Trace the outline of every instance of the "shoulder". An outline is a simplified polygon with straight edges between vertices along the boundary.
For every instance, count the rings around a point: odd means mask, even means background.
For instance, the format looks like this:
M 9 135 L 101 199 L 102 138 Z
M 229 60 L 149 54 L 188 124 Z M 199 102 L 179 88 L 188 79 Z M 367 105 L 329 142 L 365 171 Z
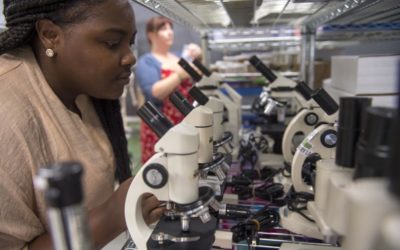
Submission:
M 12 54 L 4 54 L 0 56 L 0 101 L 1 99 L 0 112 L 0 133 L 7 129 L 9 124 L 20 125 L 22 121 L 32 121 L 32 118 L 35 113 L 34 111 L 35 107 L 31 102 L 32 98 L 29 83 L 29 76 L 24 67 L 24 60 L 16 55 L 17 53 Z
M 138 62 L 138 66 L 143 65 L 151 65 L 156 67 L 160 67 L 161 65 L 161 63 L 156 59 L 152 53 L 146 53 L 139 58 Z
M 14 52 L 2 54 L 0 57 L 0 78 L 9 73 L 13 71 L 19 67 L 23 64 L 23 60 L 20 57 L 19 58 L 17 53 L 13 53 L 16 51 L 12 51 Z

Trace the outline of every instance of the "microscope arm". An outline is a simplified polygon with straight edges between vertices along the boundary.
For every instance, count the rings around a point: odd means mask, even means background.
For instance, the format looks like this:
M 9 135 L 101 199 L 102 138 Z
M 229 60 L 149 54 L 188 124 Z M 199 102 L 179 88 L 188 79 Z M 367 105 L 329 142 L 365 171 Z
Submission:
M 303 192 L 314 193 L 313 187 L 306 184 L 303 179 L 302 172 L 303 167 L 306 160 L 309 155 L 313 154 L 317 154 L 323 159 L 334 158 L 335 154 L 336 138 L 336 130 L 331 125 L 327 124 L 323 124 L 318 127 L 306 137 L 297 149 L 292 162 L 292 167 L 291 172 L 293 185 L 296 192 Z
M 299 112 L 289 123 L 285 130 L 282 142 L 282 151 L 285 162 L 290 163 L 292 162 L 294 155 L 292 151 L 292 146 L 295 136 L 306 136 L 313 131 L 316 125 L 320 122 L 325 122 L 325 117 L 323 110 L 320 108 L 315 108 L 313 109 L 304 109 Z M 299 145 L 295 145 L 296 147 Z
M 162 189 L 151 188 L 145 183 L 143 175 L 149 165 L 154 164 L 159 164 L 162 166 L 166 166 L 166 158 L 160 154 L 156 154 L 147 162 L 150 162 L 141 168 L 132 182 L 130 186 L 126 197 L 125 206 L 125 220 L 129 231 L 132 237 L 139 250 L 147 249 L 146 243 L 152 234 L 153 228 L 146 224 L 143 217 L 142 204 L 142 196 L 146 193 L 150 193 L 156 196 L 158 200 L 163 201 L 168 200 L 168 188 L 160 188 Z

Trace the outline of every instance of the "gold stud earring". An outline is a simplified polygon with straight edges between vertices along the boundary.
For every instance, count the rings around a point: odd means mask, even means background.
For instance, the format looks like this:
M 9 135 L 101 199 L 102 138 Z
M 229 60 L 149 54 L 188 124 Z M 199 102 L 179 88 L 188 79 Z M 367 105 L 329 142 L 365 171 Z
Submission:
M 47 48 L 45 52 L 46 54 L 49 58 L 50 58 L 54 57 L 55 53 L 52 49 L 48 48 L 48 50 Z

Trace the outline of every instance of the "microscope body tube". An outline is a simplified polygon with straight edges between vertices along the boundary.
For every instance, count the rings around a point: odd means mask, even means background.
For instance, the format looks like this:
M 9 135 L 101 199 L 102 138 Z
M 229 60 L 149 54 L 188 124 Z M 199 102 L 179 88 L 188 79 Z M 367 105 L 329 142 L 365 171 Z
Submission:
M 155 146 L 156 154 L 151 157 L 139 171 L 130 186 L 127 195 L 125 205 L 125 218 L 129 232 L 134 242 L 140 250 L 148 249 L 146 245 L 154 229 L 147 225 L 143 219 L 142 208 L 142 196 L 147 193 L 153 194 L 161 201 L 171 201 L 180 204 L 189 204 L 195 202 L 199 197 L 199 191 L 198 187 L 199 177 L 197 173 L 198 163 L 199 134 L 193 126 L 182 122 L 168 130 L 160 139 Z
M 55 250 L 87 250 L 91 249 L 90 239 L 86 211 L 83 206 L 83 193 L 81 179 L 83 169 L 80 163 L 74 162 L 62 162 L 51 165 L 47 168 L 40 169 L 34 181 L 37 188 L 45 191 L 45 198 L 48 209 L 47 211 L 52 239 Z
M 213 113 L 211 109 L 204 106 L 198 106 L 191 111 L 185 118 L 183 121 L 194 126 L 198 130 L 199 136 L 199 150 L 198 154 L 199 156 L 198 163 L 208 163 L 212 161 L 213 157 L 213 132 L 214 134 L 213 127 Z
M 163 114 L 156 108 L 154 104 L 148 101 L 137 111 L 138 115 L 153 131 L 160 139 L 173 125 L 164 114 Z
M 214 116 L 214 140 L 218 140 L 222 138 L 224 130 L 223 125 L 223 102 L 214 97 L 209 98 L 202 93 L 198 88 L 194 86 L 190 89 L 189 94 L 201 105 L 208 107 L 213 110 Z M 197 73 L 190 65 L 187 61 L 181 58 L 178 63 L 192 78 L 194 82 L 198 82 L 202 80 L 202 76 Z
M 336 121 L 337 117 L 337 112 L 339 108 L 338 104 L 335 101 L 323 88 L 322 88 L 315 90 L 312 95 L 312 98 L 319 106 L 325 112 L 326 116 L 324 119 L 329 123 L 333 123 Z
M 169 96 L 169 98 L 170 100 L 179 111 L 185 116 L 186 116 L 194 109 L 193 105 L 189 103 L 189 102 L 180 92 L 176 91 Z
M 223 121 L 223 114 L 224 110 L 223 103 L 218 99 L 214 97 L 208 97 L 203 94 L 197 87 L 193 87 L 189 90 L 189 94 L 193 97 L 195 101 L 204 106 L 212 110 L 213 114 L 213 138 L 216 142 L 217 141 L 222 138 L 224 132 Z
M 212 74 L 212 72 L 211 72 L 201 63 L 199 59 L 195 59 L 194 61 L 193 59 L 193 63 L 206 77 L 210 77 Z
M 212 96 L 217 98 L 222 101 L 223 105 L 227 109 L 228 113 L 228 121 L 224 123 L 224 131 L 230 131 L 233 136 L 233 143 L 237 149 L 239 148 L 240 134 L 240 129 L 242 122 L 242 96 L 229 85 L 230 84 L 224 83 L 221 85 L 218 84 L 223 80 L 220 76 L 215 73 L 210 72 L 199 60 L 194 60 L 193 63 L 206 77 L 203 77 L 196 85 L 202 92 L 208 96 Z M 225 93 L 222 91 L 224 89 Z
M 194 173 L 197 173 L 198 165 L 199 133 L 193 126 L 185 123 L 181 123 L 171 128 L 171 133 L 167 133 L 155 144 L 155 151 L 158 152 L 167 154 L 167 162 L 169 177 L 169 200 L 179 204 L 186 204 L 194 202 L 198 199 L 198 176 Z

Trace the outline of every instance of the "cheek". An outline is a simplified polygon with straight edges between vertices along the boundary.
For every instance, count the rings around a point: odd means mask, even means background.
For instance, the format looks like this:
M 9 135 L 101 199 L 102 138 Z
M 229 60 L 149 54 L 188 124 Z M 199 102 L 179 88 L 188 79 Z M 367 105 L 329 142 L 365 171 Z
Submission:
M 103 92 L 107 91 L 111 84 L 112 80 L 116 73 L 112 66 L 112 59 L 110 56 L 106 57 L 93 50 L 85 50 L 78 53 L 70 52 L 67 57 L 67 62 L 65 62 L 65 65 L 70 65 L 66 73 L 70 75 L 68 77 L 72 78 L 70 82 L 74 82 L 78 91 L 81 92 L 96 96 Z

